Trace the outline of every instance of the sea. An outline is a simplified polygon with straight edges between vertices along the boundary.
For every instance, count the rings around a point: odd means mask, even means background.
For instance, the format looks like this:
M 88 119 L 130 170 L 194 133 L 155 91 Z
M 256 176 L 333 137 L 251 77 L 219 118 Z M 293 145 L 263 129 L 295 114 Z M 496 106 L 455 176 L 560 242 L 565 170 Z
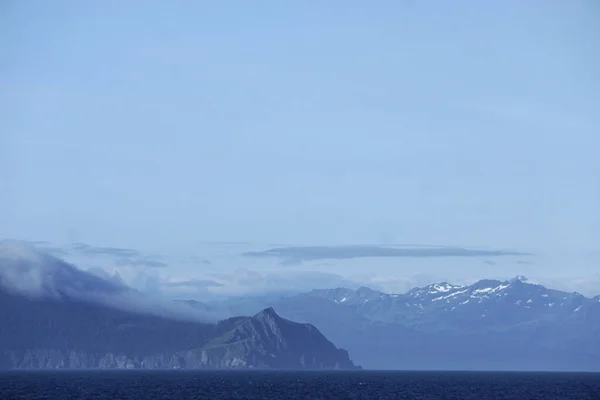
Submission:
M 519 400 L 544 399 L 600 400 L 600 373 L 441 372 L 394 372 L 372 371 L 330 372 L 204 371 L 199 372 L 187 371 L 95 371 L 91 372 L 75 371 L 12 371 L 0 373 L 0 400 L 23 399 L 109 399 L 113 400 L 164 399 L 274 399 L 278 400 L 315 399 L 443 399 L 447 400 L 458 399 L 504 399 Z

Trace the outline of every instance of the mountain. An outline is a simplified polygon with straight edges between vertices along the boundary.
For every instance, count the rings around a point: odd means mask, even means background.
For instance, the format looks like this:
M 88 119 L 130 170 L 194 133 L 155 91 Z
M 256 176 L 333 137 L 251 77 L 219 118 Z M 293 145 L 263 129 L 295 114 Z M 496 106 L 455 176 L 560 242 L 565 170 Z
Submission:
M 108 282 L 50 256 L 20 250 L 7 252 L 0 248 L 0 369 L 25 368 L 158 368 L 162 369 L 243 368 L 310 369 L 356 369 L 346 351 L 337 348 L 311 324 L 292 322 L 281 317 L 271 308 L 267 308 L 250 317 L 233 317 L 214 323 L 186 320 L 183 313 L 167 316 L 168 306 L 160 314 L 132 310 L 137 303 L 117 307 L 117 302 L 131 300 L 129 289 L 119 284 Z M 206 312 L 200 303 L 185 303 L 202 313 Z
M 523 276 L 506 281 L 482 280 L 468 286 L 454 285 L 445 282 L 414 289 L 404 294 L 386 294 L 365 287 L 354 290 L 343 288 L 324 290 L 314 290 L 304 294 L 279 299 L 268 304 L 285 317 L 314 324 L 328 337 L 351 352 L 355 360 L 366 368 L 381 369 L 449 369 L 526 370 L 589 370 L 600 371 L 600 297 L 587 298 L 580 294 L 563 292 L 528 283 Z
M 106 280 L 86 271 L 81 270 L 70 264 L 58 258 L 21 243 L 9 241 L 0 241 L 0 287 L 29 296 L 59 297 L 64 295 L 85 300 L 96 300 L 100 297 L 134 293 L 132 289 L 119 282 Z
M 42 298 L 32 299 L 1 290 L 0 295 L 0 368 L 201 368 L 266 368 L 289 369 L 354 369 L 347 352 L 337 348 L 312 325 L 295 323 L 282 318 L 272 309 L 266 309 L 251 317 L 234 317 L 215 324 L 178 320 L 114 309 L 102 305 L 64 298 Z
M 461 286 L 444 283 L 433 284 L 422 288 L 416 288 L 403 295 L 386 294 L 363 288 L 353 291 L 342 289 L 311 291 L 308 296 L 321 297 L 353 309 L 356 313 L 377 321 L 388 322 L 398 322 L 408 326 L 418 326 L 422 330 L 456 330 L 463 333 L 467 330 L 488 330 L 494 326 L 503 327 L 525 323 L 532 320 L 540 320 L 557 322 L 584 314 L 591 308 L 595 309 L 597 302 L 577 293 L 567 293 L 527 283 L 524 277 L 518 277 L 509 281 L 482 280 L 470 286 Z
M 235 318 L 231 329 L 210 340 L 204 347 L 216 353 L 224 352 L 233 354 L 236 359 L 240 359 L 252 366 L 264 368 L 289 369 L 355 369 L 346 351 L 342 349 L 338 349 L 330 342 L 311 324 L 300 324 L 281 318 L 271 307 L 263 310 L 251 318 Z

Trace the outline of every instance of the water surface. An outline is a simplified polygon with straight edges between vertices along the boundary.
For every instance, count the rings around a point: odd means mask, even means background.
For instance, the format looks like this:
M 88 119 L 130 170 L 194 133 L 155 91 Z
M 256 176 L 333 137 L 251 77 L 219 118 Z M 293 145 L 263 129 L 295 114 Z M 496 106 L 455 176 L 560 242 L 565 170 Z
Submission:
M 582 373 L 512 373 L 490 372 L 389 372 L 367 371 L 345 372 L 277 372 L 255 371 L 79 371 L 12 371 L 0 373 L 0 399 L 124 399 L 128 400 L 147 399 L 331 399 L 493 399 L 600 400 L 600 374 Z

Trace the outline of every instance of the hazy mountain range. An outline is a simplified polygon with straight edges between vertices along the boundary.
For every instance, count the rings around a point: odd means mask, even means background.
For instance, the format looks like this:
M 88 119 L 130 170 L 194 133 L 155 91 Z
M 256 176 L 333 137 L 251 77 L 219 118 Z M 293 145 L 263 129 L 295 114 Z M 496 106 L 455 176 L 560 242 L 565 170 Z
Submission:
M 313 326 L 305 323 L 297 323 L 281 318 L 271 307 L 261 310 L 251 317 L 235 317 L 224 319 L 217 323 L 206 322 L 208 314 L 187 308 L 187 313 L 175 304 L 159 306 L 159 301 L 145 301 L 141 294 L 120 284 L 102 279 L 51 256 L 22 248 L 14 248 L 9 252 L 3 252 L 0 261 L 0 369 L 23 368 L 148 368 L 170 369 L 193 368 L 352 369 L 356 368 L 345 350 L 338 349 Z
M 600 296 L 590 298 L 577 293 L 568 293 L 529 283 L 522 276 L 507 281 L 482 280 L 470 285 L 454 285 L 444 282 L 413 289 L 403 294 L 387 294 L 364 287 L 356 289 L 341 288 L 312 290 L 302 294 L 285 296 L 233 297 L 225 301 L 204 302 L 150 298 L 117 280 L 104 279 L 47 254 L 20 247 L 7 247 L 0 254 L 0 368 L 274 368 L 355 369 L 347 352 L 336 347 L 347 349 L 356 363 L 370 369 L 481 369 L 528 370 L 600 370 Z M 254 315 L 250 317 L 233 317 L 237 315 Z
M 600 296 L 589 298 L 577 293 L 567 293 L 528 283 L 523 276 L 508 281 L 482 280 L 468 286 L 440 283 L 414 289 L 404 294 L 385 294 L 365 287 L 354 290 L 343 288 L 316 290 L 290 297 L 234 299 L 224 302 L 202 305 L 194 304 L 195 309 L 236 311 L 271 306 L 283 316 L 298 321 L 312 323 L 336 344 L 349 350 L 354 360 L 367 368 L 398 369 L 496 369 L 519 370 L 600 370 Z

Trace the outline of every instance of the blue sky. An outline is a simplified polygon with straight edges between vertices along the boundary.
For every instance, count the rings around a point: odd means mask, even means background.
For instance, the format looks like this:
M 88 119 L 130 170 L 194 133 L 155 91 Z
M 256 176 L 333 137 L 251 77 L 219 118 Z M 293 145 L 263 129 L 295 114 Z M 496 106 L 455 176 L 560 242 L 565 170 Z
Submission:
M 128 247 L 167 254 L 196 254 L 201 242 L 241 241 L 299 245 L 380 244 L 447 245 L 532 252 L 539 256 L 534 274 L 550 277 L 599 275 L 600 254 L 600 78 L 600 7 L 596 1 L 390 1 L 216 2 L 175 1 L 31 2 L 3 1 L 0 22 L 0 237 L 61 243 L 84 242 L 100 246 Z M 421 268 L 402 260 L 401 276 L 418 274 L 429 267 L 434 280 L 448 260 L 436 257 Z M 452 264 L 455 278 L 482 275 L 479 265 Z M 198 271 L 181 269 L 180 276 L 191 276 Z M 222 268 L 247 267 L 240 261 Z M 506 275 L 513 270 L 485 271 Z M 325 271 L 315 264 L 310 271 Z M 526 264 L 511 264 L 515 270 Z

